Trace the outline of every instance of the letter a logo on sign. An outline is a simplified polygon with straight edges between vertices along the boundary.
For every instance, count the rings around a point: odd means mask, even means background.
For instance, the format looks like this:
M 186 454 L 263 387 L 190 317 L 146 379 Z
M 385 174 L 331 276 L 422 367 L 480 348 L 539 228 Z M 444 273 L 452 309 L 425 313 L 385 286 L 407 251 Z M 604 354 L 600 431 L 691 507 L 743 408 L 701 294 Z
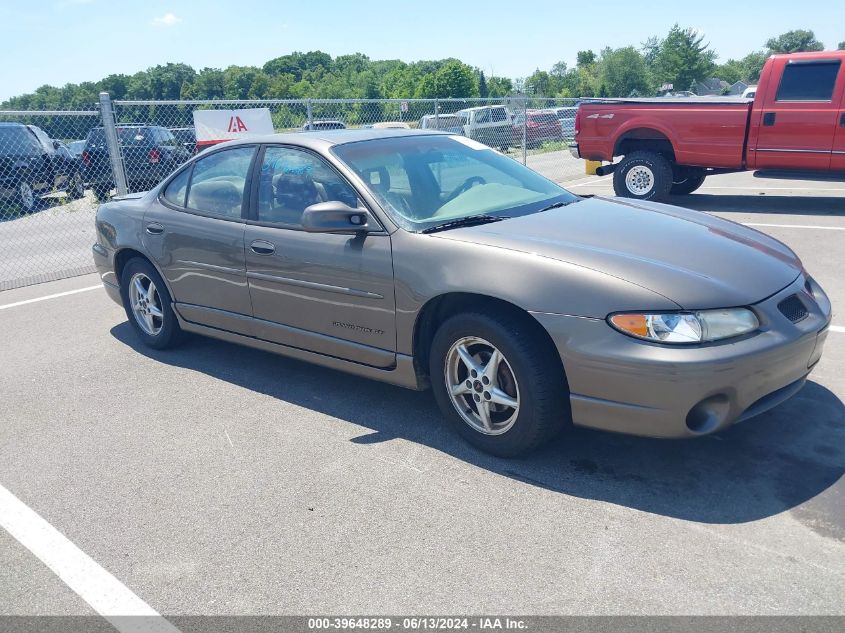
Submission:
M 239 116 L 232 116 L 229 121 L 228 132 L 243 132 L 248 131 L 248 129 Z

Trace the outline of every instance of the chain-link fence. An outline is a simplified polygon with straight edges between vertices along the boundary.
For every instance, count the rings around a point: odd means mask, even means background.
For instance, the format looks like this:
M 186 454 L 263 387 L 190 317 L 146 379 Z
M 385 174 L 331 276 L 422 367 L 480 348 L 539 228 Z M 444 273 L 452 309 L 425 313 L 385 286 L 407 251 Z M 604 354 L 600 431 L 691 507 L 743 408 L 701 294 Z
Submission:
M 194 111 L 204 110 L 268 111 L 273 132 L 347 128 L 388 127 L 443 130 L 466 136 L 496 148 L 560 184 L 584 175 L 583 164 L 571 157 L 566 146 L 574 134 L 574 117 L 579 100 L 514 97 L 499 99 L 409 99 L 405 100 L 329 99 L 241 101 L 112 101 L 103 93 L 98 109 L 82 111 L 0 111 L 0 290 L 93 271 L 90 252 L 94 239 L 94 218 L 97 202 L 112 195 L 148 190 L 203 147 L 205 139 L 196 137 Z

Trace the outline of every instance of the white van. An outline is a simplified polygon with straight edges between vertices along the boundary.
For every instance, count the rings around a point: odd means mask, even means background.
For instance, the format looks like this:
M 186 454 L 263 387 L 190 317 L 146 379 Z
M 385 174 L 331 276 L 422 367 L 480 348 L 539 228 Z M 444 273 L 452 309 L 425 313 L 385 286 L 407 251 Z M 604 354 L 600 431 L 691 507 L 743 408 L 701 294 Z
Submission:
M 464 135 L 492 147 L 497 147 L 506 151 L 513 143 L 512 117 L 506 107 L 501 105 L 483 106 L 464 109 L 455 113 L 461 120 Z

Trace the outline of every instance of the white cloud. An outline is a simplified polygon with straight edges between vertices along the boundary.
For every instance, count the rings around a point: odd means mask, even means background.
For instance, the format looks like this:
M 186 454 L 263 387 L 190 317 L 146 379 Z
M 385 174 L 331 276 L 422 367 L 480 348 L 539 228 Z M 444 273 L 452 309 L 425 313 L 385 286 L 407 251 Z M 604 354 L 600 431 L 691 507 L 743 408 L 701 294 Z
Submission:
M 183 20 L 172 13 L 166 13 L 165 15 L 158 17 L 154 18 L 152 22 L 152 26 L 161 26 L 168 27 L 173 26 L 182 21 Z

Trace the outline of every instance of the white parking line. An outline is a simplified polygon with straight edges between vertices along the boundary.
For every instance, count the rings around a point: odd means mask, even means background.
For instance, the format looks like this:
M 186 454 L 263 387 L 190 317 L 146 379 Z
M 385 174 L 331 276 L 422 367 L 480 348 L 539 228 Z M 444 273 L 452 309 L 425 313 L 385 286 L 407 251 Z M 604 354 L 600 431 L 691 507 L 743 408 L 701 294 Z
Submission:
M 813 191 L 836 192 L 845 194 L 845 188 L 822 188 L 800 187 L 769 187 L 747 186 L 724 186 L 712 185 L 708 186 L 700 187 L 701 190 L 744 190 L 749 192 L 760 191 Z
M 845 327 L 839 326 L 834 326 L 832 325 L 829 327 L 829 331 L 834 332 L 841 333 L 845 333 Z
M 569 187 L 589 186 L 604 182 L 612 179 L 612 176 L 608 176 L 604 177 L 601 177 L 597 179 L 583 180 L 573 183 L 563 183 L 564 188 Z
M 845 227 L 837 227 L 817 225 L 806 225 L 784 224 L 758 223 L 741 223 L 747 226 L 751 226 L 785 228 L 803 229 L 824 230 L 845 230 Z
M 177 629 L 152 608 L 75 545 L 39 515 L 0 484 L 0 526 L 51 569 L 63 582 L 117 629 L 123 633 L 146 631 L 154 631 L 158 633 L 179 633 Z
M 49 295 L 8 304 L 0 305 L 0 310 L 16 307 L 29 304 L 52 299 L 71 295 L 79 293 L 103 288 L 103 285 L 97 285 Z

